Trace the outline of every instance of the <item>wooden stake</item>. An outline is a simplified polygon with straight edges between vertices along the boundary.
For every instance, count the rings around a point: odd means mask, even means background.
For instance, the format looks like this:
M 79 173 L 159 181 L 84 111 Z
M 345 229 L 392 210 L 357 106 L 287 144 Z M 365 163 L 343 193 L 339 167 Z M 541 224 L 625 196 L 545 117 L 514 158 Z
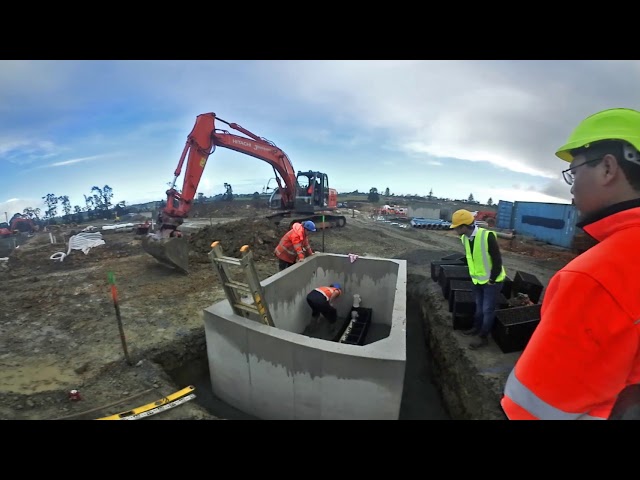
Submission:
M 111 289 L 112 297 L 116 314 L 117 321 L 122 345 L 126 361 L 129 365 L 133 364 L 129 356 L 125 336 L 121 319 L 120 311 L 118 302 L 117 293 L 115 282 L 115 278 L 113 272 L 108 272 L 108 279 L 111 285 Z

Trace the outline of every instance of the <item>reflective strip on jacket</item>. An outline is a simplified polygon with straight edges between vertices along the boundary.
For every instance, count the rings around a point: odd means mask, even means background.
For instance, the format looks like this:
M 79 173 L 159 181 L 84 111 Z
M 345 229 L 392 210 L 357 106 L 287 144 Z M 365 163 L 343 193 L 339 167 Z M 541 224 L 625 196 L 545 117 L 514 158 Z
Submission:
M 306 231 L 300 223 L 295 223 L 291 229 L 282 237 L 274 252 L 277 258 L 289 263 L 295 263 L 296 257 L 300 260 L 305 258 L 305 249 L 308 255 L 314 254 L 310 246 Z
M 334 287 L 318 287 L 314 290 L 318 291 L 324 295 L 326 299 L 330 302 L 334 293 L 334 292 L 338 292 L 338 296 L 339 294 L 340 290 Z
M 619 395 L 627 386 L 640 383 L 640 294 L 637 288 L 638 270 L 637 252 L 640 235 L 640 200 L 619 205 L 616 213 L 583 226 L 583 230 L 600 242 L 573 260 L 553 276 L 548 285 L 541 308 L 541 320 L 507 380 L 501 405 L 508 418 L 513 420 L 532 419 L 607 419 Z
M 489 280 L 493 263 L 488 252 L 488 236 L 491 234 L 495 235 L 495 232 L 482 228 L 478 227 L 475 237 L 473 247 L 473 252 L 470 251 L 470 243 L 467 235 L 461 235 L 461 240 L 465 249 L 468 267 L 473 284 L 486 284 Z M 506 272 L 503 265 L 500 273 L 495 281 L 500 283 L 506 276 Z

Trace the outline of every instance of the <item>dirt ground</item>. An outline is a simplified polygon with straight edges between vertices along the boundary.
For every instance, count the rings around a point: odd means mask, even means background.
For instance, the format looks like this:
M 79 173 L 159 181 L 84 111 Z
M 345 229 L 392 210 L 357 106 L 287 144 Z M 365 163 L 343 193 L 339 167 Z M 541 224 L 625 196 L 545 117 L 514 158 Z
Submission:
M 103 233 L 105 244 L 91 249 L 88 254 L 75 250 L 61 262 L 50 260 L 51 254 L 67 250 L 63 243 L 51 244 L 48 233 L 39 233 L 12 253 L 7 262 L 0 262 L 0 419 L 93 419 L 127 410 L 162 398 L 186 386 L 174 384 L 166 371 L 188 360 L 191 350 L 204 342 L 202 310 L 225 297 L 207 255 L 211 241 L 220 240 L 227 255 L 238 256 L 241 245 L 249 244 L 254 254 L 259 274 L 262 280 L 277 272 L 277 263 L 272 253 L 284 230 L 263 219 L 261 209 L 230 204 L 199 214 L 200 218 L 245 218 L 227 223 L 207 226 L 190 236 L 190 271 L 188 275 L 178 273 L 162 265 L 141 249 L 141 237 L 132 232 Z M 430 262 L 442 254 L 463 250 L 459 240 L 450 232 L 401 228 L 372 220 L 363 207 L 356 215 L 348 211 L 346 227 L 313 234 L 311 242 L 315 250 L 330 252 L 407 260 L 410 278 L 414 275 L 429 276 Z M 545 286 L 553 273 L 574 256 L 562 250 L 501 240 L 507 272 L 511 277 L 518 269 L 536 275 Z M 194 402 L 188 402 L 149 419 L 216 419 Z M 125 356 L 108 279 L 109 271 L 114 274 L 128 357 Z M 59 242 L 84 227 L 78 226 L 57 232 Z M 79 390 L 81 400 L 71 402 L 68 392 L 73 389 Z

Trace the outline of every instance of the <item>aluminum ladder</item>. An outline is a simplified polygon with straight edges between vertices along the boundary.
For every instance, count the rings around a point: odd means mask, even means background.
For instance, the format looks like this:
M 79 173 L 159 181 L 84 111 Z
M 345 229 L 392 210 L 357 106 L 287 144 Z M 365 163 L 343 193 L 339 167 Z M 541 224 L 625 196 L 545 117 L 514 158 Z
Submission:
M 240 248 L 241 258 L 237 258 L 225 256 L 219 241 L 211 243 L 211 251 L 209 255 L 222 283 L 226 295 L 235 314 L 246 317 L 250 314 L 257 314 L 263 323 L 269 326 L 275 326 L 264 298 L 264 292 L 256 270 L 252 253 L 247 244 Z M 231 273 L 230 266 L 241 267 L 247 283 L 239 282 L 231 279 Z M 250 295 L 254 303 L 245 303 L 242 294 Z

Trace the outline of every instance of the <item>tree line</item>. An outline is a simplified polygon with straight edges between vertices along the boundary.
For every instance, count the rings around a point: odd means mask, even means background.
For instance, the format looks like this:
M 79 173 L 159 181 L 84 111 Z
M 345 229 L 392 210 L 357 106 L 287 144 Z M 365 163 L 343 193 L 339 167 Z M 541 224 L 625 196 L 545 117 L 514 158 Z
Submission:
M 367 201 L 374 203 L 378 203 L 381 196 L 377 188 L 373 187 L 370 190 L 367 196 Z M 384 197 L 396 196 L 390 192 L 389 186 L 387 187 L 384 192 Z M 430 189 L 429 194 L 425 197 L 430 201 L 434 199 L 433 190 L 434 189 Z M 467 202 L 472 203 L 480 203 L 476 202 L 472 193 L 468 196 Z M 493 206 L 495 201 L 490 197 L 487 201 L 485 205 L 489 206 Z M 404 197 L 422 198 L 417 194 L 413 195 L 404 195 Z M 349 192 L 355 194 L 359 194 L 358 189 L 353 192 Z
M 42 197 L 46 207 L 43 217 L 41 208 L 28 207 L 24 209 L 23 215 L 38 223 L 56 224 L 56 217 L 60 217 L 63 223 L 81 223 L 84 219 L 111 218 L 115 215 L 119 217 L 127 213 L 126 201 L 122 201 L 113 205 L 112 201 L 113 197 L 113 190 L 109 185 L 105 185 L 101 188 L 97 186 L 92 187 L 89 195 L 83 195 L 85 203 L 84 207 L 79 205 L 72 206 L 68 195 L 63 195 L 59 196 L 52 193 L 49 193 Z M 59 207 L 61 211 L 59 216 L 58 212 Z

